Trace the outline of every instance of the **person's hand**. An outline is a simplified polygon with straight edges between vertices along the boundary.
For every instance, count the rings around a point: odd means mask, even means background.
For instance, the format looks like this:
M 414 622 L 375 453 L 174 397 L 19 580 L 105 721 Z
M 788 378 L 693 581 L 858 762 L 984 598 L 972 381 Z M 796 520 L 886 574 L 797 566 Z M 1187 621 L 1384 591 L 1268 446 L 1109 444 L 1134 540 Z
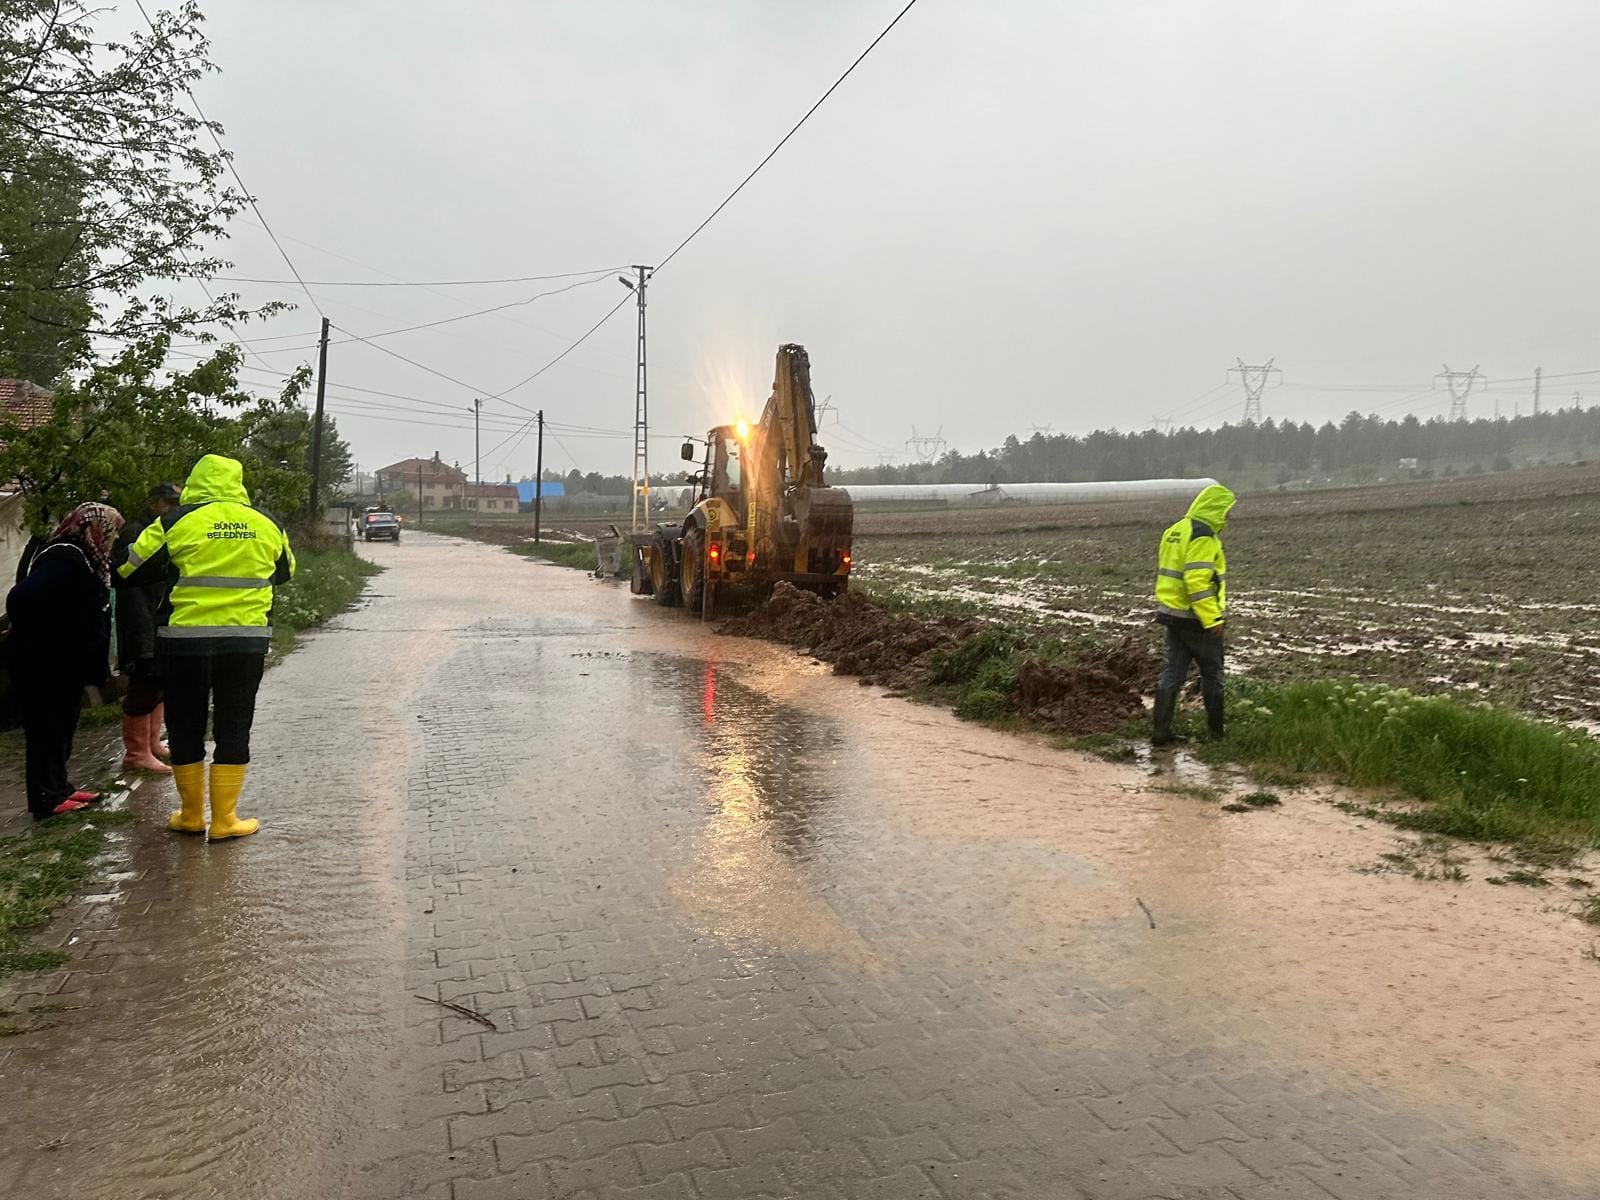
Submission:
M 1220 622 L 1208 628 L 1207 633 L 1213 636 L 1221 637 L 1224 633 L 1224 623 Z

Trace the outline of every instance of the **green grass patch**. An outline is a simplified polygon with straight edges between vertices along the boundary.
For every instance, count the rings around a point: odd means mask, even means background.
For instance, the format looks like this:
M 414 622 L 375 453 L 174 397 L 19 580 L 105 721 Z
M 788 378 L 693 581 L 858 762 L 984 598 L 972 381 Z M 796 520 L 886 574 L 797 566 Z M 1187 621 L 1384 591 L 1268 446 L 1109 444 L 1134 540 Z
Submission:
M 301 633 L 351 608 L 362 593 L 368 579 L 382 571 L 381 566 L 341 548 L 305 549 L 298 553 L 296 575 L 290 583 L 275 590 L 273 615 L 274 633 L 273 652 L 280 656 L 293 649 Z
M 1243 795 L 1238 798 L 1238 803 L 1249 808 L 1261 808 L 1276 807 L 1282 805 L 1279 797 L 1273 793 L 1262 791 L 1257 791 Z
M 597 569 L 598 561 L 595 544 L 591 541 L 576 542 L 544 540 L 538 543 L 525 542 L 509 547 L 513 553 L 530 557 L 537 557 L 562 566 L 579 569 L 592 573 Z
M 1542 888 L 1551 886 L 1551 882 L 1542 871 L 1523 868 L 1517 868 L 1505 872 L 1502 876 L 1488 878 L 1486 882 L 1497 885 L 1513 885 Z
M 1368 874 L 1400 874 L 1427 881 L 1442 882 L 1464 882 L 1468 877 L 1462 867 L 1468 860 L 1457 853 L 1458 845 L 1451 838 L 1428 834 L 1411 840 L 1399 839 L 1393 851 L 1379 855 L 1378 862 L 1364 872 Z M 1491 883 L 1504 882 L 1492 878 Z
M 41 949 L 28 944 L 27 937 L 94 875 L 94 861 L 104 850 L 107 828 L 136 819 L 132 813 L 89 810 L 53 818 L 17 835 L 0 839 L 0 972 L 48 969 L 66 961 L 66 955 L 58 950 Z
M 1328 774 L 1354 786 L 1391 788 L 1419 805 L 1365 807 L 1361 812 L 1412 830 L 1477 840 L 1522 843 L 1542 849 L 1537 866 L 1571 861 L 1575 847 L 1600 846 L 1600 746 L 1584 734 L 1485 705 L 1443 697 L 1422 697 L 1403 689 L 1325 681 L 1310 681 L 1281 685 L 1242 681 L 1232 685 L 1229 738 L 1198 747 L 1204 758 L 1267 766 L 1302 774 Z
M 1058 748 L 1078 751 L 1096 756 L 1107 762 L 1130 763 L 1137 761 L 1139 756 L 1135 735 L 1116 733 L 1097 733 L 1088 735 L 1056 736 L 1048 740 Z
M 1153 790 L 1168 794 L 1210 802 L 1217 802 L 1221 797 L 1221 792 L 1215 787 L 1208 785 L 1184 782 L 1171 782 L 1156 785 Z

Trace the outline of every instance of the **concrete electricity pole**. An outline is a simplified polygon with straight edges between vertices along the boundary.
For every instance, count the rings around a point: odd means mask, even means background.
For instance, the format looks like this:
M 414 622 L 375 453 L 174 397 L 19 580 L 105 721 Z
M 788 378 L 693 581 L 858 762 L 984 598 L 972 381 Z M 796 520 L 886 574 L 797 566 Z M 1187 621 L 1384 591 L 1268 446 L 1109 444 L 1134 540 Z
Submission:
M 485 401 L 481 399 L 474 399 L 473 406 L 475 445 L 475 481 L 481 490 L 482 483 L 481 468 L 481 443 L 480 422 L 481 410 Z
M 315 412 L 312 430 L 310 501 L 310 512 L 314 520 L 320 509 L 321 449 L 327 367 L 327 353 L 329 340 L 330 320 L 324 316 L 321 322 L 319 349 L 319 362 Z
M 649 519 L 648 415 L 646 336 L 646 287 L 654 268 L 636 264 L 632 268 L 637 274 L 637 280 L 618 275 L 619 282 L 635 293 L 638 313 L 636 381 L 636 412 L 634 428 L 634 450 L 631 518 L 632 530 L 636 532 L 640 528 L 641 508 L 645 523 Z
M 1454 371 L 1444 364 L 1442 372 L 1435 376 L 1435 380 L 1444 379 L 1452 399 L 1449 421 L 1465 421 L 1467 416 L 1466 401 L 1480 377 L 1478 365 L 1466 372 Z
M 1261 397 L 1273 373 L 1281 377 L 1282 371 L 1274 366 L 1275 359 L 1269 359 L 1265 364 L 1255 365 L 1245 364 L 1241 358 L 1236 358 L 1237 368 L 1230 369 L 1230 373 L 1237 372 L 1241 378 L 1245 393 L 1244 423 L 1260 423 L 1263 418 Z
M 1533 398 L 1533 406 L 1532 410 L 1534 417 L 1540 415 L 1540 408 L 1542 377 L 1542 366 L 1535 368 Z
M 538 429 L 537 442 L 535 499 L 534 514 L 534 543 L 539 544 L 542 509 L 542 457 L 544 422 L 544 415 L 542 409 L 537 412 Z

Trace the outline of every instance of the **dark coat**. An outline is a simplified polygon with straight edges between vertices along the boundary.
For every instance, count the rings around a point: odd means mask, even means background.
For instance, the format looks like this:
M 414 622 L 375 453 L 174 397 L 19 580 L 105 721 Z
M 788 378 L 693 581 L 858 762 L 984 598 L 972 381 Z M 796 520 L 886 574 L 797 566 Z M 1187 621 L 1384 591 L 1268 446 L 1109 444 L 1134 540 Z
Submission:
M 26 577 L 33 557 L 46 543 L 47 539 L 44 535 L 32 534 L 26 544 L 18 562 L 14 583 L 20 584 Z
M 117 589 L 116 622 L 118 665 L 125 671 L 131 671 L 136 662 L 154 660 L 157 654 L 156 631 L 161 622 L 160 615 L 170 589 L 170 582 L 163 577 L 136 584 L 123 581 L 115 570 L 127 561 L 129 549 L 150 520 L 136 524 L 130 521 L 120 533 L 113 551 L 113 582 Z
M 57 545 L 38 552 L 26 577 L 11 590 L 5 604 L 12 623 L 8 649 L 15 683 L 23 688 L 51 688 L 66 690 L 105 683 L 109 673 L 110 628 L 109 593 L 77 546 Z

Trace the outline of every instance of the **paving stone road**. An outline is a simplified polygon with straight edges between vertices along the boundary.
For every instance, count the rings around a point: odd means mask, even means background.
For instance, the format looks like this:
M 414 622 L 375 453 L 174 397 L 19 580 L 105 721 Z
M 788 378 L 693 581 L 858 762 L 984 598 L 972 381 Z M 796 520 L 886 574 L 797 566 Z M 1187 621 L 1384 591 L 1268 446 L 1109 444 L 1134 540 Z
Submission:
M 1318 976 L 1297 951 L 1266 969 L 1281 928 L 1323 919 L 1256 879 L 1270 815 L 1229 824 L 1119 789 L 1130 773 L 957 723 L 937 711 L 881 699 L 779 649 L 718 637 L 584 576 L 467 543 L 417 535 L 370 552 L 388 565 L 370 600 L 268 674 L 245 812 L 265 820 L 261 836 L 216 847 L 168 836 L 152 818 L 116 836 L 106 888 L 63 914 L 51 933 L 72 950 L 69 967 L 0 983 L 0 1005 L 69 1004 L 53 1027 L 0 1043 L 0 1193 L 33 1198 L 424 1197 L 436 1200 L 1010 1197 L 1104 1200 L 1374 1200 L 1385 1197 L 1592 1199 L 1592 1157 L 1509 1133 L 1517 1086 L 1372 1025 L 1399 1008 L 1366 1010 L 1360 973 Z M 152 783 L 131 804 L 159 816 L 171 797 Z M 1406 1070 L 1385 1071 L 1383 1035 Z

